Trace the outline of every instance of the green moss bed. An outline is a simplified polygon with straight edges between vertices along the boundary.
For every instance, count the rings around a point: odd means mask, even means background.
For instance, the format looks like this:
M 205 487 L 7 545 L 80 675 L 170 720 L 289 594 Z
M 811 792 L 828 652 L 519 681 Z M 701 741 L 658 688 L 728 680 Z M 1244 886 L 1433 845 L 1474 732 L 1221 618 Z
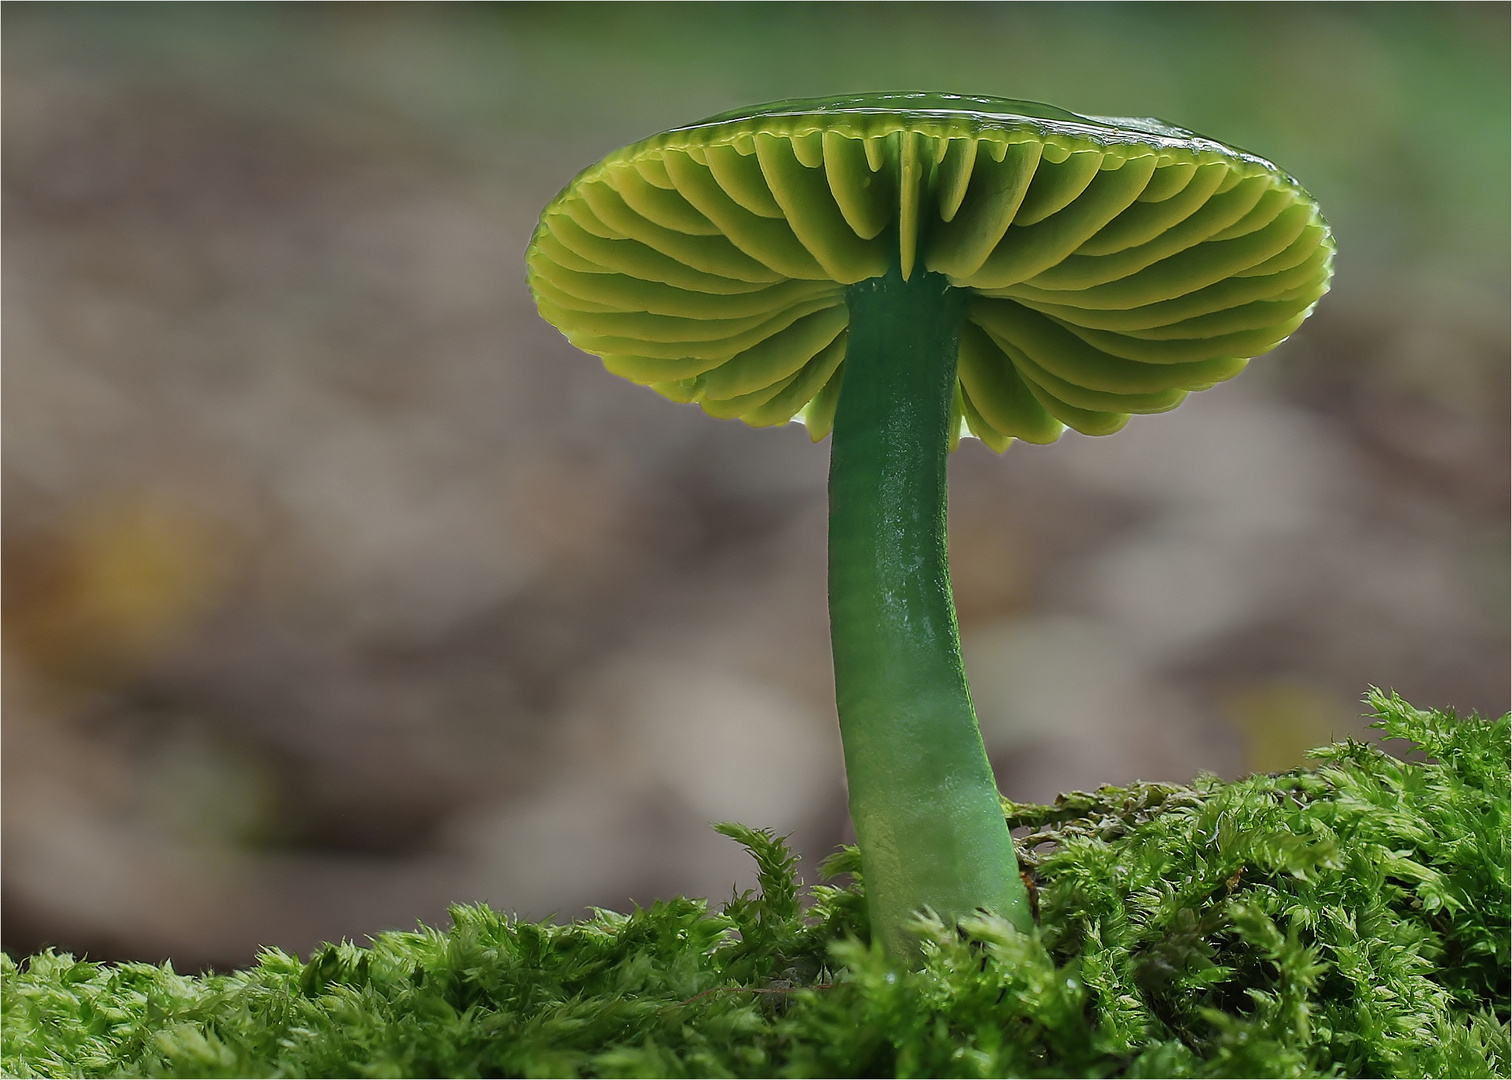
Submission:
M 787 847 L 765 832 L 721 825 L 758 860 L 761 888 L 713 912 L 703 900 L 678 899 L 563 926 L 518 922 L 484 907 L 455 907 L 449 928 L 382 934 L 368 946 L 326 945 L 306 962 L 272 949 L 249 971 L 186 977 L 166 965 L 93 963 L 55 952 L 4 962 L 0 1065 L 8 1076 L 789 1076 L 1470 1077 L 1509 1075 L 1509 723 L 1414 709 L 1393 695 L 1370 694 L 1383 736 L 1417 744 L 1419 761 L 1404 761 L 1352 740 L 1315 752 L 1312 767 L 1228 783 L 1205 777 L 1191 787 L 1145 784 L 1063 796 L 1052 806 L 1005 804 L 1038 896 L 1039 931 L 1027 937 L 986 915 L 959 932 L 920 920 L 927 962 L 921 971 L 895 971 L 869 942 L 855 852 L 842 850 L 826 867 L 833 883 L 802 891 Z

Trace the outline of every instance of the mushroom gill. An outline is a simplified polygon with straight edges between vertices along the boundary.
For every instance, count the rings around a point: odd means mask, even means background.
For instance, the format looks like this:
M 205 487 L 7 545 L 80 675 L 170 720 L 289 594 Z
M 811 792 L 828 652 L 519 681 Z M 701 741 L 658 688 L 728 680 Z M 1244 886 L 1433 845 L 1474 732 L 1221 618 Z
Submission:
M 1154 121 L 1080 116 L 1033 103 L 942 95 L 891 94 L 769 106 L 672 130 L 621 150 L 578 175 L 545 210 L 528 252 L 529 281 L 541 313 L 578 348 L 601 357 L 608 370 L 717 416 L 766 427 L 802 417 L 816 441 L 830 431 L 843 375 L 848 321 L 846 286 L 884 274 L 896 260 L 906 279 L 919 264 L 972 292 L 961 337 L 954 427 L 1001 452 L 1014 438 L 1048 444 L 1067 427 L 1090 435 L 1116 432 L 1131 414 L 1168 411 L 1187 395 L 1233 376 L 1296 329 L 1328 287 L 1335 245 L 1314 201 L 1291 177 L 1261 158 Z

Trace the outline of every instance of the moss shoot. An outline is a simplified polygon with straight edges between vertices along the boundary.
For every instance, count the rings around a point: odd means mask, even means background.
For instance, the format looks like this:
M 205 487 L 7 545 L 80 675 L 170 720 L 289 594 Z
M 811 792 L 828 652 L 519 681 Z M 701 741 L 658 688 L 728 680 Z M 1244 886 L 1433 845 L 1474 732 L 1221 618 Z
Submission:
M 957 931 L 920 919 L 924 968 L 900 972 L 871 942 L 855 852 L 841 852 L 827 870 L 851 881 L 801 890 L 792 856 L 778 838 L 739 826 L 719 827 L 757 858 L 761 889 L 712 912 L 703 900 L 679 899 L 562 926 L 517 922 L 483 907 L 455 907 L 450 928 L 381 935 L 368 946 L 326 945 L 307 961 L 269 950 L 250 971 L 194 977 L 152 964 L 96 964 L 53 952 L 0 963 L 3 997 L 0 1064 L 7 1076 L 774 1076 L 1482 1077 L 1509 1075 L 1509 723 L 1415 709 L 1391 694 L 1370 694 L 1383 736 L 1416 743 L 1424 761 L 1402 761 L 1353 740 L 1316 752 L 1313 767 L 1226 783 L 1203 777 L 1191 787 L 1141 785 L 1065 795 L 1052 806 L 1005 805 L 1038 899 L 1039 929 L 1027 936 L 986 915 Z

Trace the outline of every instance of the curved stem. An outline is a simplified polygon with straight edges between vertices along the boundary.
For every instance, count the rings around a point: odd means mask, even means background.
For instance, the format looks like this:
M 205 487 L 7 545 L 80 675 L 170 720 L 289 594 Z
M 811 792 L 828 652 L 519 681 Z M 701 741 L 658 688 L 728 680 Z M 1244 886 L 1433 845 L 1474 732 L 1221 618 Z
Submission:
M 893 957 L 912 958 L 918 946 L 905 927 L 912 915 L 926 906 L 948 920 L 988 907 L 1028 930 L 1027 899 L 966 682 L 949 575 L 946 532 L 946 470 L 958 343 L 967 296 L 942 275 L 918 271 L 906 282 L 896 264 L 887 276 L 855 283 L 849 290 L 849 344 L 833 431 L 830 476 L 829 594 L 837 697 L 853 820 L 857 832 L 873 930 Z

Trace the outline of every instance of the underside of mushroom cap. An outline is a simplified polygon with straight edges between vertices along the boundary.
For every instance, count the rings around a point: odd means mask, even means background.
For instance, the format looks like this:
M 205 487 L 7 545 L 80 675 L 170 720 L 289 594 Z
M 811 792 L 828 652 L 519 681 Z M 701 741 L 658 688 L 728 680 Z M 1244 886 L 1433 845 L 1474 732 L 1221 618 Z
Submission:
M 923 267 L 972 292 L 959 350 L 958 426 L 1001 452 L 1015 438 L 1047 444 L 1068 427 L 1092 435 L 1117 431 L 1131 414 L 1173 409 L 1187 394 L 1230 378 L 1297 328 L 1329 286 L 1335 244 L 1314 200 L 1292 178 L 1264 159 L 1154 120 L 1080 116 L 1044 105 L 1003 99 L 906 93 L 773 103 L 674 129 L 615 152 L 577 176 L 545 209 L 527 255 L 529 279 L 540 312 L 575 345 L 602 358 L 607 370 L 716 415 L 766 427 L 802 417 L 816 440 L 829 431 L 845 363 L 848 286 L 899 265 L 906 279 Z

